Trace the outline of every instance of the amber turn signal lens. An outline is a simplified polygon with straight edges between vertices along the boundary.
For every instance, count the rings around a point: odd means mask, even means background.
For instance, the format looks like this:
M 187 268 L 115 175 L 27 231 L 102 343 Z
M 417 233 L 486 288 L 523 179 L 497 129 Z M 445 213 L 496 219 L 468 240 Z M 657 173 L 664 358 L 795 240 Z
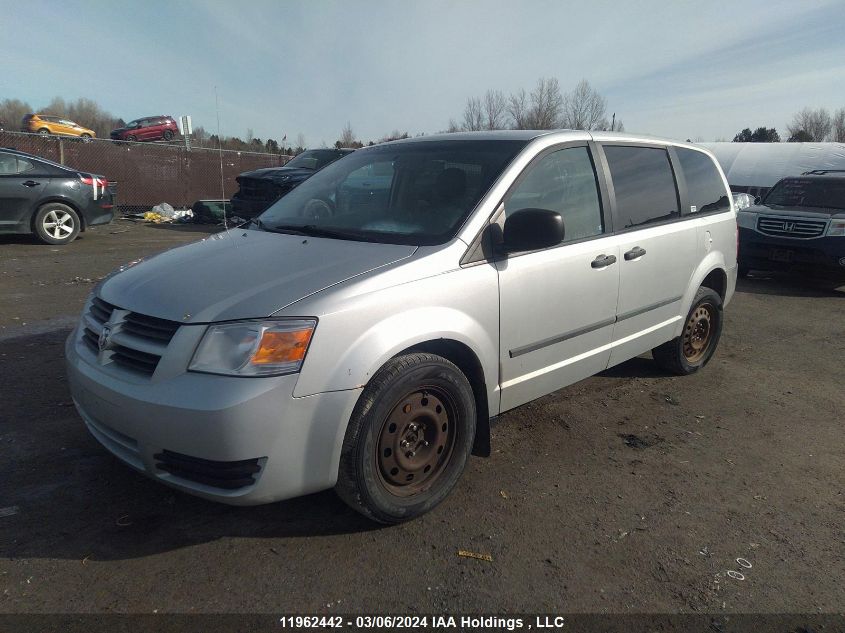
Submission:
M 260 365 L 284 363 L 301 361 L 304 357 L 313 333 L 313 328 L 299 330 L 278 332 L 270 330 L 264 332 L 258 348 L 251 359 L 252 365 Z

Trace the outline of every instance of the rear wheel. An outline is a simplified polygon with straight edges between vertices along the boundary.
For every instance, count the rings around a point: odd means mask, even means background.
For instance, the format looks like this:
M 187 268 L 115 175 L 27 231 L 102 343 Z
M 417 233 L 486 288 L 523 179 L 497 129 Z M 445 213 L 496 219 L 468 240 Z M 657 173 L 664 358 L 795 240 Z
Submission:
M 425 353 L 411 353 L 393 359 L 378 372 L 362 394 L 350 421 L 344 441 L 336 491 L 345 502 L 369 518 L 382 523 L 399 523 L 423 514 L 441 502 L 455 486 L 463 471 L 473 444 L 476 414 L 474 395 L 466 377 L 455 365 L 442 357 Z
M 38 134 L 44 136 L 49 135 L 50 133 L 49 129 L 45 128 L 42 128 L 38 130 Z
M 62 245 L 72 242 L 80 232 L 80 220 L 76 212 L 68 206 L 60 203 L 47 203 L 40 208 L 35 216 L 34 225 L 36 235 L 42 242 L 53 245 Z
M 163 138 L 165 141 L 169 141 L 173 139 L 174 133 L 170 130 L 165 130 L 163 134 Z
M 680 336 L 652 350 L 653 359 L 663 370 L 679 375 L 687 375 L 696 372 L 708 362 L 716 350 L 722 330 L 722 298 L 712 289 L 702 286 L 697 292 L 685 323 L 683 332 Z
M 126 138 L 127 141 L 132 142 L 136 141 L 137 139 L 135 135 L 127 135 Z

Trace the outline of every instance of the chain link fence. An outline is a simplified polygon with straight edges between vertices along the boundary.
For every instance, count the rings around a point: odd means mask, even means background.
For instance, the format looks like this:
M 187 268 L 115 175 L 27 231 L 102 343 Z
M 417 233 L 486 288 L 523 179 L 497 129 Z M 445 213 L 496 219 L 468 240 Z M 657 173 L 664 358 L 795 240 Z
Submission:
M 115 205 L 120 213 L 148 212 L 154 205 L 165 202 L 176 208 L 189 208 L 197 200 L 228 200 L 237 189 L 236 177 L 243 172 L 261 168 L 282 166 L 293 157 L 287 155 L 198 148 L 187 149 L 183 144 L 152 142 L 129 142 L 100 139 L 79 139 L 71 137 L 0 131 L 0 148 L 11 148 L 27 152 L 78 170 L 106 176 L 115 195 Z

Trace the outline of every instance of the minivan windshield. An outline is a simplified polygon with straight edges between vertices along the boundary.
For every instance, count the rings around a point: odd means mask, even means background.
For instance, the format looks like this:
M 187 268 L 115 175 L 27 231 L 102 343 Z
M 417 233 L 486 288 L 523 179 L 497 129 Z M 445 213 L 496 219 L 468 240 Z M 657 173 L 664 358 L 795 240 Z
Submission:
M 451 239 L 482 197 L 527 141 L 491 139 L 487 140 L 447 140 L 392 143 L 358 150 L 331 164 L 298 186 L 267 209 L 253 224 L 263 230 L 365 241 L 420 245 L 441 244 Z
M 834 177 L 830 178 L 816 178 L 786 178 L 776 183 L 768 193 L 763 203 L 767 206 L 805 207 L 845 209 L 845 178 Z

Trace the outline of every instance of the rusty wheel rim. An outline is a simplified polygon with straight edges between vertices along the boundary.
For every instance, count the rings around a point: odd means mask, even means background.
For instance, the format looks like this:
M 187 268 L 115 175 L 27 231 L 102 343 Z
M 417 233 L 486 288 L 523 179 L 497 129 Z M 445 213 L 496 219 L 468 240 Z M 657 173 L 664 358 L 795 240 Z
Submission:
M 377 471 L 381 482 L 390 493 L 402 497 L 409 497 L 428 490 L 444 471 L 452 456 L 455 434 L 455 407 L 449 395 L 437 388 L 425 388 L 409 393 L 398 401 L 382 425 L 378 440 L 376 459 Z
M 712 305 L 706 303 L 698 306 L 690 316 L 685 326 L 683 338 L 683 353 L 688 362 L 693 363 L 701 360 L 705 355 L 711 342 L 714 323 L 714 309 Z

